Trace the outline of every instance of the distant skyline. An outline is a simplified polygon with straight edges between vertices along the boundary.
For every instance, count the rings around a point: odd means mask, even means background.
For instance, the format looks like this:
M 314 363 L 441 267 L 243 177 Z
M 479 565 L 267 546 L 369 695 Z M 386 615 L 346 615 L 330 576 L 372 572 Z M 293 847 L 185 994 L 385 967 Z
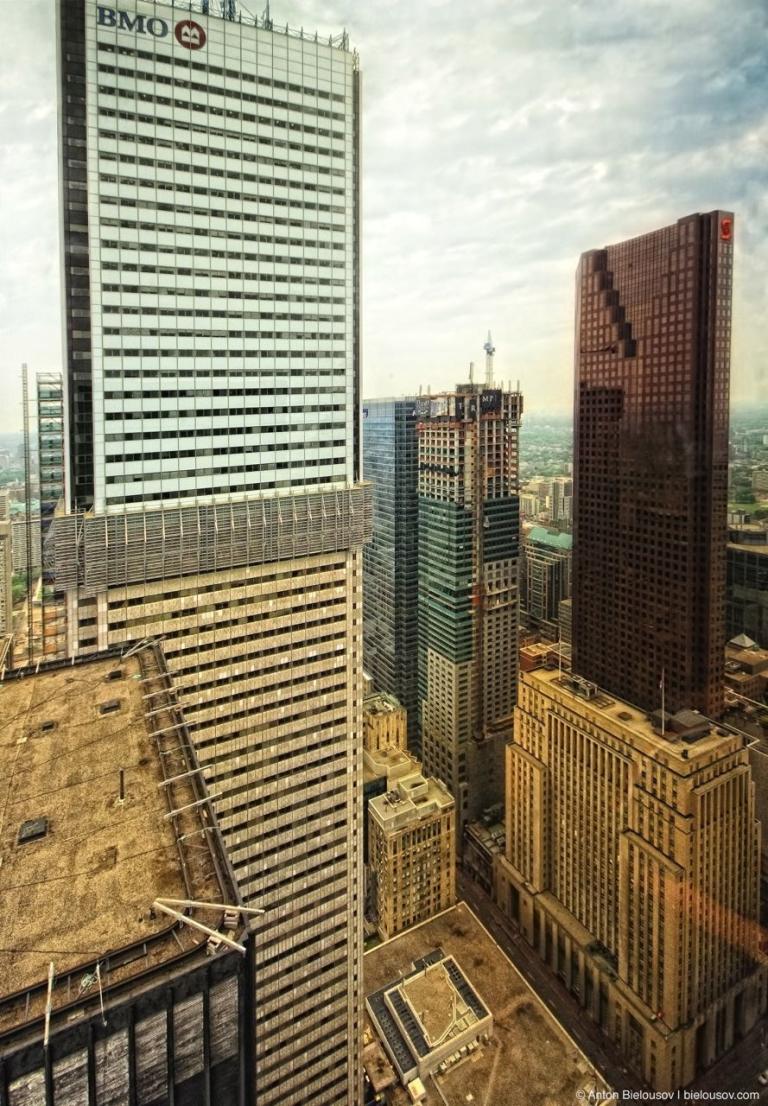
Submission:
M 328 34 L 346 26 L 360 55 L 363 74 L 363 393 L 366 398 L 448 388 L 467 376 L 470 359 L 481 373 L 485 334 L 493 331 L 498 379 L 520 381 L 529 412 L 567 414 L 572 397 L 574 275 L 580 252 L 655 229 L 691 212 L 723 208 L 736 212 L 732 399 L 740 407 L 768 391 L 768 344 L 763 323 L 768 272 L 768 209 L 765 162 L 768 114 L 764 92 L 763 54 L 768 18 L 759 0 L 723 5 L 712 0 L 600 4 L 577 0 L 565 6 L 557 0 L 480 0 L 470 10 L 429 0 L 413 7 L 400 0 L 356 6 L 349 0 L 281 0 L 271 8 L 274 19 Z M 57 219 L 54 0 L 2 1 L 7 50 L 0 99 L 0 333 L 2 341 L 0 432 L 20 428 L 20 364 L 26 359 L 32 373 L 61 369 Z

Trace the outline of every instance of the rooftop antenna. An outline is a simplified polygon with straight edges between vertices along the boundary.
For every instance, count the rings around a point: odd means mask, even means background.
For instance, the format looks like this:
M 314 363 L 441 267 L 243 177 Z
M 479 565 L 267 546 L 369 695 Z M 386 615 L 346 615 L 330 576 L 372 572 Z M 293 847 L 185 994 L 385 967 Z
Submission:
M 489 330 L 486 342 L 483 347 L 486 354 L 486 376 L 485 383 L 487 389 L 493 387 L 493 357 L 495 352 L 495 348 L 492 343 L 492 338 L 490 330 Z
M 264 10 L 263 17 L 263 25 L 265 29 L 272 30 L 272 24 L 270 8 L 270 4 L 269 0 L 266 0 L 266 6 Z
M 471 386 L 474 382 L 474 362 L 470 360 L 469 371 L 469 382 Z

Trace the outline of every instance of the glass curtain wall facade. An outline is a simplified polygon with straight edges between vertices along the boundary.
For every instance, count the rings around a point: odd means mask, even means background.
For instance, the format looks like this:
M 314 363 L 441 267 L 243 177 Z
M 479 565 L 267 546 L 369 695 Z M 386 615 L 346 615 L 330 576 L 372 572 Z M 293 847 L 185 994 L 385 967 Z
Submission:
M 37 375 L 37 408 L 40 512 L 43 545 L 57 506 L 64 495 L 64 428 L 63 381 L 60 373 Z
M 539 632 L 547 639 L 553 641 L 560 639 L 560 603 L 571 596 L 571 560 L 572 536 L 567 533 L 551 532 L 543 527 L 533 527 L 522 542 L 520 560 L 520 595 L 521 623 L 530 630 Z
M 359 1058 L 361 953 L 360 685 L 362 650 L 362 543 L 370 533 L 370 495 L 359 481 L 359 71 L 345 35 L 331 40 L 282 28 L 235 8 L 197 2 L 172 5 L 135 0 L 120 7 L 83 0 L 58 0 L 60 112 L 69 515 L 55 523 L 56 585 L 67 589 L 69 652 L 79 654 L 160 637 L 244 900 L 266 910 L 255 926 L 257 1103 L 356 1106 L 362 1093 Z
M 573 615 L 574 671 L 648 711 L 660 706 L 663 675 L 667 710 L 694 708 L 714 718 L 722 711 L 723 670 L 733 216 L 724 211 L 686 216 L 671 226 L 582 256 L 577 275 L 575 415 Z
M 727 580 L 726 633 L 728 640 L 744 632 L 762 648 L 768 649 L 768 531 L 764 531 L 760 541 L 754 541 L 754 536 L 743 531 L 731 531 L 731 539 L 727 548 Z
M 407 711 L 408 747 L 417 755 L 420 749 L 418 697 L 418 441 L 416 431 L 416 397 L 369 400 L 363 404 L 363 470 L 365 478 L 373 487 L 373 539 L 364 552 L 364 667 L 373 679 L 375 688 L 395 695 Z

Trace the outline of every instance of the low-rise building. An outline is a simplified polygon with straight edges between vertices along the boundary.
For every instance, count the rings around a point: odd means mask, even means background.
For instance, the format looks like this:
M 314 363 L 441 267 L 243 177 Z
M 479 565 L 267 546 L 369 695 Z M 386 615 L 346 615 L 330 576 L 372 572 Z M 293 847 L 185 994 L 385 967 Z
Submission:
M 490 819 L 486 821 L 467 823 L 464 829 L 462 857 L 462 866 L 464 871 L 485 890 L 488 895 L 495 899 L 495 871 L 498 858 L 504 855 L 505 847 L 505 828 L 502 822 Z
M 763 702 L 766 689 L 768 685 L 768 650 L 762 649 L 750 638 L 743 633 L 728 642 L 725 655 L 725 687 L 738 695 L 756 704 Z
M 367 1012 L 402 1084 L 410 1090 L 418 1080 L 416 1092 L 410 1091 L 414 1102 L 425 1096 L 424 1085 L 426 1079 L 446 1064 L 463 1058 L 480 1043 L 487 1043 L 493 1031 L 492 1015 L 455 958 L 439 947 L 413 963 L 410 973 L 389 982 L 366 998 Z
M 455 802 L 443 783 L 415 772 L 399 779 L 390 791 L 370 800 L 368 807 L 369 837 L 369 860 L 374 889 L 375 909 L 380 935 L 385 940 L 447 908 L 455 902 L 456 886 Z
M 15 1106 L 98 1103 L 214 1103 L 218 1106 L 240 1106 L 254 1101 L 253 1054 L 255 1035 L 252 1002 L 252 943 L 246 918 L 202 775 L 158 645 L 152 645 L 123 658 L 115 656 L 9 674 L 0 684 L 3 726 L 0 748 L 0 808 L 5 811 L 0 836 L 0 1101 Z
M 363 698 L 363 746 L 365 751 L 376 754 L 382 750 L 396 749 L 405 750 L 407 746 L 407 713 L 396 697 L 385 692 L 376 692 Z
M 376 1083 L 385 1106 L 422 1101 L 425 1106 L 466 1106 L 470 1103 L 498 1106 L 521 1102 L 528 1106 L 572 1106 L 577 1100 L 595 1102 L 594 1093 L 608 1088 L 543 1002 L 464 902 L 370 950 L 363 957 L 364 992 L 366 996 L 366 1044 L 370 1043 L 369 1032 L 380 1041 L 388 1062 L 371 1050 L 369 1084 Z M 414 1070 L 420 1087 L 412 1088 Z

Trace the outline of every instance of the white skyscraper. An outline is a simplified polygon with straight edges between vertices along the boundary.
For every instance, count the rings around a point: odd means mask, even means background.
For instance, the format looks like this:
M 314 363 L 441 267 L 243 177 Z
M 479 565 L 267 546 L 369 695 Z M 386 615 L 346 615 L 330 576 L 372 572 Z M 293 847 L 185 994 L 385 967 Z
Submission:
M 359 480 L 359 162 L 359 71 L 345 35 L 330 40 L 276 26 L 216 0 L 173 5 L 134 0 L 118 4 L 58 0 L 68 513 L 55 524 L 57 586 L 67 592 L 70 653 L 86 653 L 152 637 L 161 638 L 243 896 L 266 911 L 256 925 L 256 1084 L 258 1105 L 354 1106 L 360 1098 L 360 766 L 361 546 L 370 530 L 370 496 Z

